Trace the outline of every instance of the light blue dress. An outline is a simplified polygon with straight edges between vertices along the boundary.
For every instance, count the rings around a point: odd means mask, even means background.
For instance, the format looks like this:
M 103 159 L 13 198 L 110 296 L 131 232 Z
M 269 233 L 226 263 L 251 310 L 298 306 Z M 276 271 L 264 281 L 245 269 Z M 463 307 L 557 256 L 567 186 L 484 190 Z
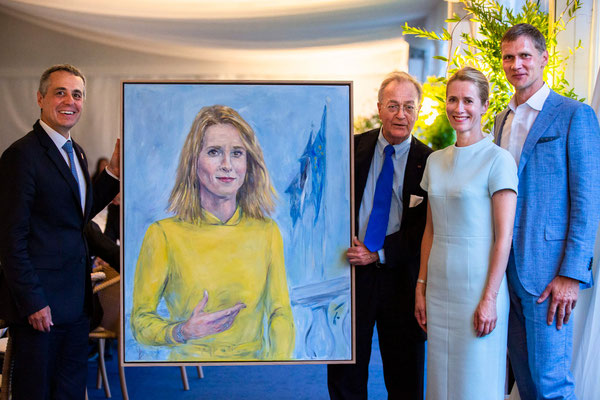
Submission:
M 497 299 L 497 325 L 492 333 L 482 338 L 477 338 L 473 324 L 473 316 L 486 284 L 494 239 L 494 231 L 492 209 L 492 195 L 503 188 L 517 191 L 518 183 L 516 163 L 510 153 L 492 143 L 491 136 L 487 137 L 469 146 L 463 147 L 450 146 L 434 153 L 428 159 L 421 184 L 422 188 L 427 191 L 432 213 L 434 235 L 428 265 L 426 298 L 428 339 L 427 356 L 427 399 L 437 400 L 452 399 L 460 400 L 473 399 L 504 399 L 509 299 L 506 277 L 502 281 Z

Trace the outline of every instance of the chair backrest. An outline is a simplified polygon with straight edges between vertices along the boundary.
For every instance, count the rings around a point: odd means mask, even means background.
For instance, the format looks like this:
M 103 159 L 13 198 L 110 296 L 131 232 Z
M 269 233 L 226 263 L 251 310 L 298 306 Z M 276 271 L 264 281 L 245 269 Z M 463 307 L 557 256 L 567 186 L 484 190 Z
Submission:
M 6 400 L 10 399 L 13 361 L 12 358 L 12 341 L 9 336 L 6 344 L 6 348 L 4 354 L 4 358 L 2 370 L 2 379 L 0 391 L 0 400 Z
M 105 329 L 117 333 L 119 332 L 120 304 L 120 275 L 112 267 L 104 267 L 103 270 L 106 273 L 107 279 L 94 287 L 94 293 L 98 293 L 99 300 L 103 310 L 103 317 L 100 325 Z

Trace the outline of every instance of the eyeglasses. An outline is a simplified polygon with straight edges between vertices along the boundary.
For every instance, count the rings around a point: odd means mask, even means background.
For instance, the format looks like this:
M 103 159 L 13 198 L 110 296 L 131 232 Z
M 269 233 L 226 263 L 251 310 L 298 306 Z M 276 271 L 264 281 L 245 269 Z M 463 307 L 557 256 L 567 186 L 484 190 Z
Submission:
M 394 104 L 390 104 L 386 107 L 388 111 L 392 114 L 396 114 L 402 109 L 403 113 L 410 114 L 414 114 L 416 110 L 416 106 L 410 104 L 404 105 L 393 103 Z

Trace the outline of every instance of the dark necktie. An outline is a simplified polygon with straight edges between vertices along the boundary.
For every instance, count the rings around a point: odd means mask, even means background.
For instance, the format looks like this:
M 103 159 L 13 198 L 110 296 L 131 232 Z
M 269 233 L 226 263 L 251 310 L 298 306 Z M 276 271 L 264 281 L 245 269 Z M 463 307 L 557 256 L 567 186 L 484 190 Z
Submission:
M 79 192 L 79 181 L 75 164 L 73 148 L 71 140 L 67 140 L 65 144 L 64 144 L 62 148 L 67 152 L 69 158 L 71 171 L 77 183 L 78 190 Z
M 369 219 L 365 236 L 364 243 L 367 248 L 373 252 L 380 250 L 383 246 L 388 224 L 391 201 L 393 190 L 393 178 L 394 168 L 392 158 L 394 153 L 394 149 L 392 145 L 387 145 L 384 150 L 385 156 L 382 169 L 377 180 L 374 196 L 373 207 Z

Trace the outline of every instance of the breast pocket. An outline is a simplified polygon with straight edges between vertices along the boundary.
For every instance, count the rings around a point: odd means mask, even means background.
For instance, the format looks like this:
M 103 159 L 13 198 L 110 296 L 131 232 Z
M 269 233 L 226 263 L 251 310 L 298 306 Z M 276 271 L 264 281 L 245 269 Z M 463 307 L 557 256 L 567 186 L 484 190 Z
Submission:
M 548 241 L 553 241 L 566 240 L 567 234 L 567 224 L 561 225 L 551 224 L 547 224 L 545 228 L 545 239 Z
M 545 137 L 541 137 L 535 145 L 533 156 L 537 163 L 537 167 L 546 174 L 555 175 L 560 174 L 566 164 L 565 159 L 565 149 L 562 138 L 558 136 L 549 136 Z
M 561 137 L 557 136 L 542 136 L 544 137 L 540 137 L 537 143 L 539 144 L 543 143 L 547 143 L 558 139 Z

